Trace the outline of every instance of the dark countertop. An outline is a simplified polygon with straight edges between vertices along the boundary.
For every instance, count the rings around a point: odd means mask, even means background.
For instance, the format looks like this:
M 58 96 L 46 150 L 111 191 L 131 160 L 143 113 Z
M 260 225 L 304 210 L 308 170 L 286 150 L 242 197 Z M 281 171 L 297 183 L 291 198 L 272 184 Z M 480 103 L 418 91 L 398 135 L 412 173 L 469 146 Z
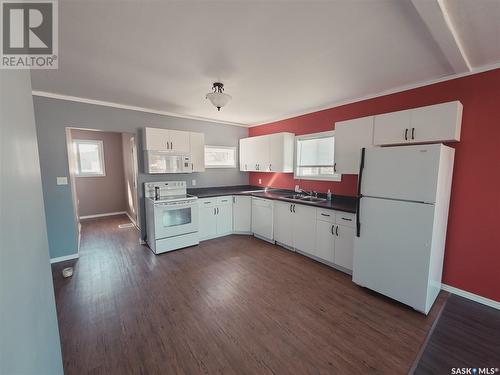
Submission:
M 330 201 L 316 202 L 303 202 L 285 198 L 285 196 L 296 194 L 291 190 L 257 187 L 259 186 L 243 185 L 231 186 L 200 188 L 192 188 L 188 189 L 188 194 L 196 196 L 199 198 L 205 198 L 229 195 L 246 195 L 263 198 L 291 202 L 316 207 L 341 211 L 352 213 L 356 213 L 356 197 L 337 195 L 333 195 L 333 199 Z M 326 197 L 325 193 L 318 196 Z

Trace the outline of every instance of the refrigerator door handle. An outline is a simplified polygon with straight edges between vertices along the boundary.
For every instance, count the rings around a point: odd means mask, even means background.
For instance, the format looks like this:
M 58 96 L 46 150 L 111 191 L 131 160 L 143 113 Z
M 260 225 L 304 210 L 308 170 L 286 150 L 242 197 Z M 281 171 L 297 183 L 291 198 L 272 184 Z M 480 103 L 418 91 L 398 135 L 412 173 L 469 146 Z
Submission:
M 360 222 L 359 218 L 360 214 L 360 204 L 362 196 L 361 191 L 362 176 L 364 167 L 365 157 L 365 148 L 361 148 L 361 157 L 359 169 L 358 182 L 357 196 L 356 219 L 356 236 L 360 238 Z

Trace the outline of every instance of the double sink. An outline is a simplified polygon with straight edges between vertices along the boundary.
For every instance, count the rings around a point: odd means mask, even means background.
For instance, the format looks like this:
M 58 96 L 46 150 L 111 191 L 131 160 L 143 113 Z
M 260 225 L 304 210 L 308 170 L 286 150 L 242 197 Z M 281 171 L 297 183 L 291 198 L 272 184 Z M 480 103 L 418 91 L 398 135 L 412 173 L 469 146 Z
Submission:
M 320 198 L 315 196 L 298 194 L 294 194 L 294 195 L 285 196 L 282 198 L 293 200 L 304 202 L 323 202 L 327 200 L 324 198 Z

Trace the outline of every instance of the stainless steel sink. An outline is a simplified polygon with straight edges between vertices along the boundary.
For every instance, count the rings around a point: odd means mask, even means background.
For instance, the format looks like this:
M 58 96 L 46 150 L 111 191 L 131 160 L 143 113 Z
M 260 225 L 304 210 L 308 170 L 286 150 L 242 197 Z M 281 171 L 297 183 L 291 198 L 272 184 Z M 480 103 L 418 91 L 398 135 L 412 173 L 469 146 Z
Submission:
M 308 196 L 298 199 L 302 201 L 317 202 L 322 202 L 327 200 L 324 198 L 320 198 L 312 196 Z
M 306 202 L 322 202 L 327 200 L 324 198 L 320 198 L 312 196 L 297 194 L 293 194 L 295 195 L 286 196 L 283 198 L 294 200 Z

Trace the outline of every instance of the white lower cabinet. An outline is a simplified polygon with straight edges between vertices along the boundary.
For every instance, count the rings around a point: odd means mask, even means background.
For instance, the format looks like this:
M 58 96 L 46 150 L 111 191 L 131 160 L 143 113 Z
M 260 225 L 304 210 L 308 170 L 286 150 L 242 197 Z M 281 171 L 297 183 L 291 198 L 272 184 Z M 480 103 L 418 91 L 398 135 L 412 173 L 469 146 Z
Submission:
M 334 261 L 334 235 L 335 225 L 330 222 L 317 220 L 316 236 L 316 240 L 317 244 L 316 255 L 319 258 L 327 261 L 333 263 Z
M 251 234 L 251 196 L 233 196 L 233 232 L 237 234 Z
M 273 241 L 273 202 L 272 200 L 254 197 L 252 197 L 252 232 L 256 235 L 269 241 Z
M 232 208 L 232 196 L 223 196 L 225 197 L 205 198 L 198 200 L 199 208 L 199 226 L 198 231 L 200 240 L 205 240 L 226 235 L 231 234 L 233 230 L 232 219 L 233 219 Z
M 275 241 L 282 245 L 313 255 L 316 247 L 316 240 L 315 236 L 316 230 L 316 208 L 299 204 L 274 201 L 274 237 Z
M 355 231 L 354 227 L 350 227 L 342 225 L 337 225 L 336 230 L 335 244 L 334 253 L 334 258 L 333 263 L 338 265 L 351 271 L 353 267 L 353 249 L 354 243 Z
M 280 244 L 284 245 L 288 247 L 293 247 L 293 203 L 282 202 L 278 201 L 274 201 L 274 240 Z

